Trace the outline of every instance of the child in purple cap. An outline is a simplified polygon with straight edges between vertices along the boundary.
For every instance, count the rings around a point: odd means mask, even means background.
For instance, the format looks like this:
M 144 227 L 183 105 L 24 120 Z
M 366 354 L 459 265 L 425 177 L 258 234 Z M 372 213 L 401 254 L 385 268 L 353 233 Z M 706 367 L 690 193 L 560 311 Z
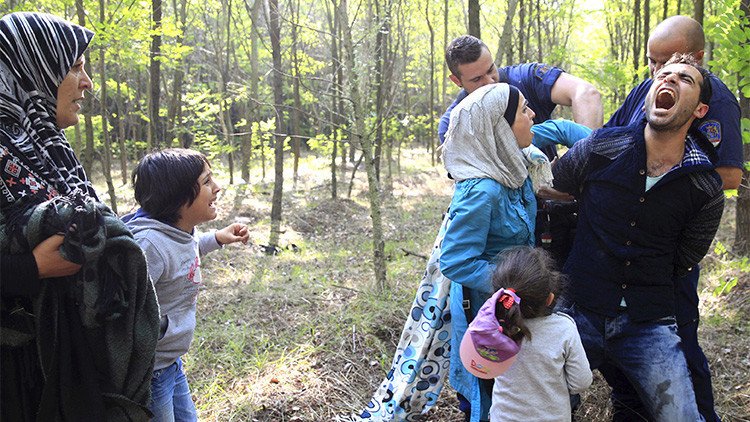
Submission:
M 492 276 L 493 287 L 498 290 L 504 289 L 506 293 L 498 296 L 493 294 L 495 311 L 494 315 L 502 329 L 503 333 L 520 344 L 520 349 L 515 357 L 515 362 L 504 372 L 495 378 L 490 415 L 491 422 L 512 421 L 558 422 L 571 420 L 571 408 L 569 395 L 580 393 L 592 383 L 592 373 L 574 321 L 568 315 L 552 311 L 555 301 L 561 290 L 565 276 L 554 269 L 554 261 L 544 249 L 523 246 L 507 249 L 498 255 L 496 268 Z

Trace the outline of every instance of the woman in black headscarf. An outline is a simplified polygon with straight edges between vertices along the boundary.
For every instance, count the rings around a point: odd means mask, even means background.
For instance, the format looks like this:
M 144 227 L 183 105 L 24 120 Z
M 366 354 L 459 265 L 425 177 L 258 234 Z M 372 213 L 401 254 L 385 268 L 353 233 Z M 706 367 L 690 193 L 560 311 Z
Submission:
M 105 205 L 100 203 L 92 186 L 62 130 L 77 123 L 81 102 L 93 83 L 84 69 L 84 53 L 94 35 L 91 31 L 51 15 L 36 13 L 12 13 L 0 18 L 0 212 L 0 292 L 2 296 L 1 334 L 0 419 L 11 421 L 46 420 L 144 420 L 148 419 L 149 380 L 158 328 L 158 312 L 152 287 L 145 273 L 145 261 L 127 229 Z
M 84 91 L 91 88 L 92 82 L 83 68 L 82 55 L 93 37 L 92 31 L 46 15 L 28 14 L 9 14 L 0 21 L 0 173 L 0 206 L 4 217 L 12 212 L 14 204 L 22 198 L 32 196 L 45 199 L 80 188 L 91 196 L 97 196 L 61 130 L 77 122 L 77 103 L 68 100 L 83 98 Z M 72 275 L 81 267 L 64 259 L 58 251 L 64 236 L 55 235 L 42 242 L 31 252 L 12 255 L 2 252 L 0 266 L 0 290 L 12 314 L 6 317 L 25 325 L 26 312 L 31 312 L 30 299 L 39 293 L 42 279 Z M 16 346 L 5 344 L 13 335 L 3 332 L 5 339 L 2 349 L 2 415 L 4 420 L 29 420 L 35 417 L 42 390 L 42 377 L 38 367 L 35 342 L 26 339 L 34 327 L 18 327 Z M 58 101 L 58 94 L 65 97 L 66 105 Z
M 78 122 L 77 112 L 85 91 L 91 89 L 92 83 L 83 66 L 83 53 L 93 37 L 93 32 L 48 15 L 18 13 L 5 16 L 0 22 L 0 158 L 2 177 L 0 184 L 0 208 L 5 213 L 21 198 L 34 196 L 43 200 L 78 189 L 95 198 L 96 194 L 83 169 L 61 130 Z M 38 291 L 40 278 L 56 277 L 74 274 L 81 267 L 63 259 L 57 251 L 63 236 L 55 236 L 41 244 L 31 253 L 10 257 L 4 255 L 1 268 L 3 292 L 31 293 Z

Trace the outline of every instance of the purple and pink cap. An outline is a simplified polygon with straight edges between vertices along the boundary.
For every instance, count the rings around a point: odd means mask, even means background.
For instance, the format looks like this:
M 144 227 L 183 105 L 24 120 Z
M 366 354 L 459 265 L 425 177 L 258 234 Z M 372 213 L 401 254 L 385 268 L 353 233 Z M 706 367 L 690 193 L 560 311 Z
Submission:
M 507 310 L 514 304 L 520 304 L 520 299 L 512 289 L 500 289 L 483 304 L 474 320 L 470 323 L 461 343 L 459 353 L 463 364 L 468 371 L 479 378 L 492 379 L 504 373 L 513 364 L 520 349 L 519 345 L 504 333 L 496 315 L 496 304 L 500 301 Z

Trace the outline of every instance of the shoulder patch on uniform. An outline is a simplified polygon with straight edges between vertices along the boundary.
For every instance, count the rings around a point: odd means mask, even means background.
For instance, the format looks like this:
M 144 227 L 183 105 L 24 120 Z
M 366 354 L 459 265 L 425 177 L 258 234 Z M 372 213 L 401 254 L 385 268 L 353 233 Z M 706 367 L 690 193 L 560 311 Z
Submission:
M 537 64 L 535 67 L 534 72 L 534 76 L 540 80 L 542 80 L 544 76 L 550 69 L 549 65 L 543 64 Z
M 708 140 L 716 147 L 720 144 L 721 140 L 721 124 L 716 120 L 708 120 L 701 123 L 699 127 L 699 130 L 704 133 Z

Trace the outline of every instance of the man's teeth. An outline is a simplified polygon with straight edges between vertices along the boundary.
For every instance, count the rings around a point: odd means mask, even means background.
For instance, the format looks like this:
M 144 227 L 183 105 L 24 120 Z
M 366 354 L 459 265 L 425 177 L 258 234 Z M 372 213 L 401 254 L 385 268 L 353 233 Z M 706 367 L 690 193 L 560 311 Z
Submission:
M 662 109 L 669 109 L 673 107 L 675 103 L 675 93 L 667 89 L 663 89 L 657 93 L 656 102 L 656 107 Z

